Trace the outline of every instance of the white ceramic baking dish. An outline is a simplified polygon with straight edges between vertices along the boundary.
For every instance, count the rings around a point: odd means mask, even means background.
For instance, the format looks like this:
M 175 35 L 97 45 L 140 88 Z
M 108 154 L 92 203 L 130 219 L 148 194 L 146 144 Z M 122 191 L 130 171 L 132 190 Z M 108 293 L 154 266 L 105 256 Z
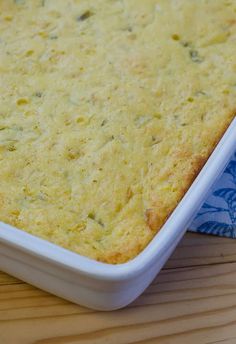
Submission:
M 214 181 L 220 176 L 236 147 L 236 118 L 230 126 L 194 182 L 180 203 L 160 231 L 146 248 L 134 259 L 124 264 L 115 265 L 105 264 L 86 258 L 43 240 L 0 222 L 0 269 L 38 287 L 76 303 L 96 309 L 105 310 L 117 309 L 125 306 L 139 296 L 155 277 L 169 257 L 182 237 L 196 212 L 201 205 Z

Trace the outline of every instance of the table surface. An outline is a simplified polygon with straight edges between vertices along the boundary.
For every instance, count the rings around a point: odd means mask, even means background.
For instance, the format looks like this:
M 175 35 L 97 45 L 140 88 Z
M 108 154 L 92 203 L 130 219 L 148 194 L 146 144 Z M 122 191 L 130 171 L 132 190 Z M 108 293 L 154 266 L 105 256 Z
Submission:
M 102 312 L 86 309 L 49 294 L 10 276 L 0 272 L 0 344 L 26 344 L 30 343 L 45 344 L 71 344 L 82 343 L 107 344 L 136 343 L 185 344 L 236 343 L 236 240 L 187 233 L 184 238 L 162 271 L 145 293 L 141 296 L 127 308 L 112 312 Z

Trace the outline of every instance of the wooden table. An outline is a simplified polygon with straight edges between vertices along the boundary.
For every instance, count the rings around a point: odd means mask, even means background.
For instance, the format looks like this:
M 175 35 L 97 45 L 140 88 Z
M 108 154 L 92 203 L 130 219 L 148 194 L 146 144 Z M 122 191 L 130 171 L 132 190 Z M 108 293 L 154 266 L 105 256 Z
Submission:
M 105 344 L 136 343 L 185 344 L 236 343 L 236 240 L 226 239 L 194 234 L 187 234 L 163 270 L 152 284 L 141 297 L 125 309 L 112 312 L 100 312 L 87 309 L 73 304 L 35 288 L 1 272 L 0 275 L 0 344 L 26 344 L 30 343 L 45 344 L 69 344 L 84 343 Z

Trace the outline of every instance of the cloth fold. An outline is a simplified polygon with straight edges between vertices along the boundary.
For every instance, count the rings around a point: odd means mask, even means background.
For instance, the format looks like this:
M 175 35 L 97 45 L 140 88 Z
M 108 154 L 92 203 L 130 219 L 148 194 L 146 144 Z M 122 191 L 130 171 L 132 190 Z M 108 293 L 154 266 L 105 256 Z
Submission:
M 189 230 L 195 232 L 210 234 L 232 238 L 236 238 L 236 153 L 235 153 L 226 168 L 222 175 L 216 182 L 213 186 L 211 190 L 210 194 L 190 226 Z

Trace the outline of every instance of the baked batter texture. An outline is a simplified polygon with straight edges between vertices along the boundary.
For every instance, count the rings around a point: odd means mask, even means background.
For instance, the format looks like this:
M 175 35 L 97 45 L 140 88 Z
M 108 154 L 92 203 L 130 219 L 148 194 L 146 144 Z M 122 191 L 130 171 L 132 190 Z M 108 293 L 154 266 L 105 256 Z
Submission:
M 236 105 L 236 0 L 8 0 L 0 0 L 0 220 L 80 254 L 107 263 L 123 263 L 135 257 L 149 243 L 178 204 L 235 115 Z

